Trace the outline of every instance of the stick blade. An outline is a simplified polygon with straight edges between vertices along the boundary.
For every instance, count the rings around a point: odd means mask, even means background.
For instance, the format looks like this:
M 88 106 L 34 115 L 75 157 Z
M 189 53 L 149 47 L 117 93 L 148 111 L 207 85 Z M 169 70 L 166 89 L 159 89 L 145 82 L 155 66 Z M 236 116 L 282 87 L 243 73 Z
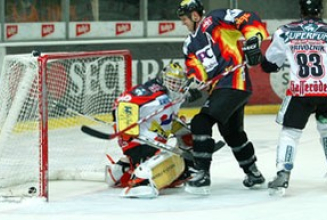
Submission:
M 213 152 L 215 152 L 219 150 L 227 144 L 223 141 L 219 140 L 219 141 L 215 143 L 214 150 Z
M 100 131 L 98 131 L 85 125 L 82 125 L 81 130 L 82 132 L 87 134 L 93 137 L 97 137 L 96 138 L 109 140 L 113 138 L 111 136 L 115 134 L 110 134 L 104 133 Z

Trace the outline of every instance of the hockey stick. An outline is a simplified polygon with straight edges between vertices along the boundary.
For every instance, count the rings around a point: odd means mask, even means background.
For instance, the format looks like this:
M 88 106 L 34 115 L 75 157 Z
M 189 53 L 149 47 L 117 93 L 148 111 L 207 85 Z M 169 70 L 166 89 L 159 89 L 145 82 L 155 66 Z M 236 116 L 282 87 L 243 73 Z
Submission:
M 79 116 L 84 117 L 92 121 L 93 121 L 106 125 L 112 126 L 114 123 L 115 122 L 110 123 L 94 117 L 84 114 L 65 106 L 60 104 L 53 101 L 53 105 L 63 111 L 70 113 L 72 113 Z M 187 125 L 185 122 L 178 118 L 173 119 L 176 120 L 184 126 L 187 127 Z M 83 131 L 84 129 L 87 130 L 91 131 L 93 129 L 87 126 L 83 125 L 81 129 Z M 105 134 L 102 136 L 98 138 L 105 139 L 109 139 L 107 138 L 109 134 Z M 84 132 L 87 133 L 89 132 Z
M 135 137 L 135 139 L 139 140 L 147 144 L 148 145 L 158 149 L 160 149 L 168 151 L 174 154 L 180 155 L 182 157 L 188 160 L 194 161 L 193 155 L 190 152 L 164 144 L 157 141 L 151 140 L 150 139 L 145 137 L 139 136 L 140 137 Z M 110 134 L 102 132 L 86 126 L 82 126 L 82 128 L 81 130 L 85 133 L 91 136 L 99 138 L 108 140 L 108 136 L 110 136 Z
M 191 151 L 184 150 L 180 148 L 176 147 L 173 147 L 160 142 L 155 141 L 143 136 L 139 136 L 139 137 L 135 139 L 142 141 L 148 145 L 158 149 L 165 150 L 174 154 L 179 155 L 185 159 L 188 160 L 194 161 L 194 159 L 193 155 Z M 224 146 L 225 146 L 225 142 L 221 141 L 217 141 L 214 146 L 213 153 L 214 153 L 219 150 Z
M 194 159 L 192 154 L 190 151 L 184 150 L 167 145 L 150 139 L 145 137 L 140 136 L 136 138 L 135 138 L 155 148 L 165 150 L 175 154 L 179 155 L 188 160 L 192 160 Z M 82 127 L 83 132 L 89 135 L 97 138 L 109 140 L 108 139 L 109 134 L 102 132 L 86 126 Z M 221 141 L 219 141 L 215 143 L 214 149 L 213 153 L 219 150 L 224 146 L 225 146 L 225 142 Z
M 136 138 L 136 139 L 143 142 L 148 145 L 158 149 L 167 151 L 180 156 L 187 160 L 194 161 L 194 158 L 192 153 L 188 151 L 183 150 L 179 148 L 170 146 L 154 140 L 152 140 L 148 138 L 143 136 L 140 136 Z
M 53 106 L 58 108 L 63 111 L 70 113 L 72 113 L 79 116 L 84 117 L 90 120 L 103 124 L 111 126 L 115 123 L 114 122 L 110 123 L 109 121 L 109 123 L 97 118 L 81 113 L 73 109 L 60 104 L 54 101 L 52 101 Z M 83 125 L 81 129 L 82 131 L 84 130 L 86 130 L 89 131 L 84 133 L 91 133 L 92 130 L 96 131 L 95 130 L 87 126 Z M 101 135 L 100 132 L 97 134 L 101 136 L 99 138 L 104 139 L 108 139 L 108 134 L 104 134 L 104 133 Z M 187 126 L 187 124 L 185 122 L 178 118 L 174 119 L 176 120 L 184 126 L 188 127 Z M 95 136 L 94 134 L 93 136 Z
M 239 64 L 224 72 L 219 74 L 220 75 L 218 75 L 207 81 L 201 86 L 197 89 L 202 90 L 206 88 L 217 81 L 221 79 L 225 76 L 232 72 L 233 72 L 239 68 L 244 67 L 246 64 L 246 62 L 242 62 L 244 63 Z

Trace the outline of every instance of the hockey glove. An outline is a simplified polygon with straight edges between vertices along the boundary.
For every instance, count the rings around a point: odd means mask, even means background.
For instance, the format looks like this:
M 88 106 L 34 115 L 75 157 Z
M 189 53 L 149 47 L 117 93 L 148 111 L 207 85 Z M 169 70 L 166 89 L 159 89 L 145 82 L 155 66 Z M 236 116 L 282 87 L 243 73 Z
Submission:
M 186 101 L 190 103 L 195 101 L 201 98 L 202 96 L 202 92 L 196 89 L 189 89 L 188 92 L 189 93 L 187 97 Z
M 204 90 L 206 87 L 206 83 L 203 81 L 201 81 L 195 77 L 192 77 L 188 79 L 188 83 L 187 84 L 189 88 L 189 89 Z
M 245 42 L 242 49 L 245 55 L 246 61 L 249 66 L 254 66 L 259 64 L 260 62 L 261 64 L 262 54 L 260 49 L 260 45 L 259 38 L 255 36 L 254 36 L 245 41 Z

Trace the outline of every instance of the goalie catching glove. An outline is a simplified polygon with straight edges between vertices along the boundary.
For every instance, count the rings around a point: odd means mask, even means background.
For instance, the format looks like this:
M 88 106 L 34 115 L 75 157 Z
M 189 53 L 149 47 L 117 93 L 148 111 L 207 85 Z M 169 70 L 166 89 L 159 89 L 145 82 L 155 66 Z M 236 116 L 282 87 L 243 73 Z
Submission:
M 246 61 L 249 66 L 254 66 L 259 64 L 260 62 L 261 64 L 262 54 L 260 48 L 260 41 L 258 37 L 256 36 L 254 36 L 245 41 L 245 42 L 242 49 L 245 55 Z

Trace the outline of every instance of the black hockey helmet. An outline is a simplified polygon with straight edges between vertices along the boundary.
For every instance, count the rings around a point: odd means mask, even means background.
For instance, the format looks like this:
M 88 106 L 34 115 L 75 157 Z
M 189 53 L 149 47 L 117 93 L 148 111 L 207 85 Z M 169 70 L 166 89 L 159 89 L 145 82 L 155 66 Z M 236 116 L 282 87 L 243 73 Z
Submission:
M 182 16 L 186 15 L 189 16 L 191 12 L 195 11 L 199 13 L 199 14 L 201 17 L 204 13 L 204 7 L 202 2 L 200 1 L 202 0 L 183 0 L 180 4 L 178 8 L 177 13 L 179 17 Z
M 322 0 L 299 0 L 299 2 L 301 10 L 301 14 L 305 16 L 312 15 L 317 15 L 322 11 L 323 7 Z

